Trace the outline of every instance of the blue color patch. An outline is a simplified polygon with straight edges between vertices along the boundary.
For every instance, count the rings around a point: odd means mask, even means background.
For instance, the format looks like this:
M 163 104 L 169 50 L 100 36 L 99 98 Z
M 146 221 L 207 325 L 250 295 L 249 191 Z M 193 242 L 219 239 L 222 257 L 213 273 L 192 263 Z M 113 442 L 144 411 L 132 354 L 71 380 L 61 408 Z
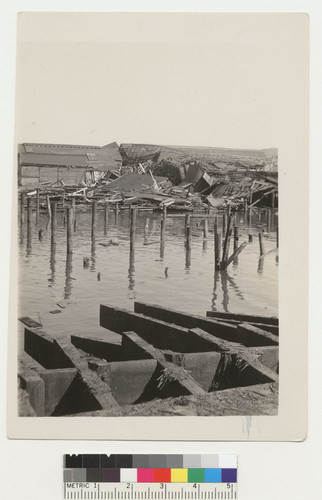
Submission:
M 208 468 L 210 469 L 205 469 L 205 482 L 208 483 L 220 483 L 222 482 L 222 478 L 221 469 L 217 468 Z
M 222 469 L 222 482 L 232 483 L 236 483 L 237 481 L 237 469 Z

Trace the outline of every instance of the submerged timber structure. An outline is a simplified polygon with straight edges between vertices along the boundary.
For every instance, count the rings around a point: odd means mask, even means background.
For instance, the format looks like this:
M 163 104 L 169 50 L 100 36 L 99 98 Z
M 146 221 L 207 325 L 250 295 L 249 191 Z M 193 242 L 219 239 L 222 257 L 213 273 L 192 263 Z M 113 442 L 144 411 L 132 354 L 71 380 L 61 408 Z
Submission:
M 205 316 L 192 315 L 155 305 L 134 302 L 134 312 L 105 305 L 100 305 L 100 325 L 106 329 L 120 334 L 120 341 L 111 343 L 107 340 L 75 335 L 62 339 L 54 339 L 42 330 L 41 325 L 27 318 L 19 318 L 25 324 L 24 337 L 24 351 L 19 364 L 19 416 L 54 416 L 71 415 L 75 416 L 170 415 L 273 415 L 277 413 L 278 397 L 278 319 L 240 314 L 219 313 L 211 311 Z

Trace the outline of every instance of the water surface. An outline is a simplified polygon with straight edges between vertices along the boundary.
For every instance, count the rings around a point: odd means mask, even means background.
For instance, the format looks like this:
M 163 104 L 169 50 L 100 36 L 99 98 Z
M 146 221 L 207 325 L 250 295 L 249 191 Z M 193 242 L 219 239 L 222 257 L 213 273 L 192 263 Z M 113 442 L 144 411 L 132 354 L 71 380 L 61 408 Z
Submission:
M 248 240 L 248 234 L 253 233 L 253 240 L 226 271 L 214 273 L 214 249 L 213 232 L 209 232 L 207 241 L 202 238 L 202 219 L 192 218 L 192 233 L 191 250 L 185 249 L 184 232 L 184 216 L 167 217 L 164 247 L 160 244 L 160 215 L 150 212 L 137 213 L 135 249 L 130 253 L 129 230 L 129 212 L 122 212 L 117 216 L 112 212 L 106 225 L 103 210 L 98 210 L 94 242 L 91 238 L 91 212 L 77 208 L 77 227 L 73 237 L 73 254 L 66 256 L 66 229 L 63 212 L 57 212 L 57 240 L 55 248 L 51 246 L 50 221 L 47 213 L 41 213 L 37 225 L 35 213 L 30 224 L 25 223 L 20 227 L 19 244 L 19 316 L 29 316 L 42 322 L 44 330 L 54 337 L 75 334 L 106 338 L 107 331 L 99 326 L 99 304 L 105 304 L 133 310 L 134 301 L 153 303 L 191 313 L 204 314 L 209 310 L 272 316 L 278 314 L 277 282 L 278 274 L 278 262 L 276 248 L 276 213 L 271 219 L 269 229 L 265 214 L 253 215 L 249 226 L 245 223 L 243 212 L 236 215 L 240 233 L 239 244 Z M 259 259 L 258 232 L 264 230 L 266 257 Z M 144 235 L 145 219 L 149 217 L 149 231 Z M 83 268 L 83 257 L 89 258 L 89 267 Z M 111 240 L 119 245 L 102 246 Z M 209 230 L 213 230 L 213 219 L 209 219 Z M 108 334 L 109 338 L 120 338 L 115 334 Z M 221 215 L 219 214 L 219 231 L 221 231 Z M 64 310 L 57 306 L 58 302 L 64 305 Z M 55 315 L 49 311 L 61 311 Z M 43 234 L 39 240 L 39 229 Z

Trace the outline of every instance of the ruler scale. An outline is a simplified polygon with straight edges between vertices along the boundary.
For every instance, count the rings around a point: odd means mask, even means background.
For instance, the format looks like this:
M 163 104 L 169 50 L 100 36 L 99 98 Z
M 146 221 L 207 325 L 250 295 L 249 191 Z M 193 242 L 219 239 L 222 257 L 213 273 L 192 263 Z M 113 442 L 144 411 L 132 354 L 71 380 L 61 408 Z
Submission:
M 237 456 L 232 454 L 213 454 L 211 455 L 64 455 L 64 483 L 63 496 L 64 500 L 188 500 L 237 500 Z

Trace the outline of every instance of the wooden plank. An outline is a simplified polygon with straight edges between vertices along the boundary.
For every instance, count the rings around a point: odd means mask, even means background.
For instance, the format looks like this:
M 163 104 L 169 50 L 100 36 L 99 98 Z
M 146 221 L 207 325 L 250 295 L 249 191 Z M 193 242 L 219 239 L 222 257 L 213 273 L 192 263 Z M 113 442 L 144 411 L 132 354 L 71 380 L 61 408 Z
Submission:
M 151 317 L 127 311 L 128 310 L 102 305 L 100 307 L 100 325 L 117 333 L 122 333 L 130 330 L 136 332 L 145 340 L 158 349 L 168 349 L 177 352 L 205 352 L 213 349 L 212 345 L 208 342 L 202 341 L 188 331 L 188 329 L 174 324 Z M 231 328 L 237 331 L 236 326 Z M 208 320 L 211 324 L 211 320 Z
M 243 322 L 238 325 L 237 329 L 237 333 L 242 336 L 246 333 L 247 335 L 248 333 L 260 336 L 263 338 L 263 343 L 259 345 L 277 345 L 279 344 L 279 340 L 277 336 L 258 327 L 245 322 Z M 267 343 L 264 343 L 264 339 L 267 339 Z
M 278 338 L 266 331 L 258 329 L 237 329 L 238 325 L 215 320 L 215 318 L 210 318 L 202 316 L 189 314 L 162 307 L 157 305 L 134 302 L 134 308 L 135 312 L 165 322 L 172 323 L 187 329 L 195 328 L 199 328 L 217 337 L 227 341 L 240 343 L 247 347 L 266 345 L 274 345 L 278 344 Z M 193 339 L 194 345 L 197 341 Z
M 233 319 L 242 322 L 258 323 L 269 324 L 278 326 L 279 321 L 277 317 L 268 317 L 255 315 L 239 314 L 241 313 L 236 314 L 223 312 L 207 311 L 207 316 L 219 319 Z
M 40 328 L 43 326 L 38 322 L 29 317 L 20 317 L 19 320 L 27 326 L 31 328 Z
M 248 321 L 247 323 L 253 326 L 255 326 L 263 330 L 265 330 L 272 333 L 277 336 L 279 335 L 279 327 L 276 325 L 271 325 L 260 323 L 255 323 Z M 233 325 L 238 326 L 241 322 L 240 320 L 230 319 L 220 320 L 216 318 L 216 321 L 224 321 L 224 323 Z
M 74 346 L 93 356 L 95 356 L 101 359 L 104 359 L 110 362 L 117 361 L 123 361 L 138 358 L 131 358 L 127 356 L 121 344 L 119 343 L 112 343 L 101 339 L 91 338 L 84 337 L 76 335 L 71 335 L 71 341 Z

